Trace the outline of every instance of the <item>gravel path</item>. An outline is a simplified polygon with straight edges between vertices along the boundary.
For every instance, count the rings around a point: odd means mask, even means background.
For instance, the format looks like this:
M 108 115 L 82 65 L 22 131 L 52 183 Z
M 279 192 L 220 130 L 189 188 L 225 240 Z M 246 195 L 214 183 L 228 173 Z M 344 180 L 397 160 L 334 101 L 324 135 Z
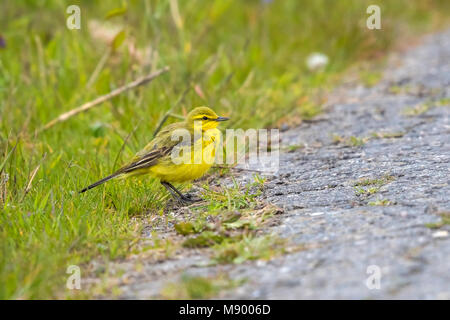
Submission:
M 182 272 L 204 275 L 226 272 L 233 279 L 246 278 L 247 282 L 235 289 L 221 294 L 223 298 L 254 299 L 354 299 L 389 298 L 450 299 L 450 246 L 449 225 L 434 230 L 424 225 L 441 221 L 440 214 L 450 211 L 450 31 L 426 37 L 423 43 L 407 52 L 393 57 L 389 67 L 380 83 L 371 88 L 353 85 L 341 88 L 330 97 L 340 101 L 331 105 L 329 110 L 313 122 L 303 124 L 282 134 L 282 144 L 286 146 L 303 144 L 303 148 L 281 154 L 279 175 L 268 180 L 263 196 L 264 200 L 284 208 L 280 223 L 272 231 L 298 244 L 309 244 L 313 248 L 279 257 L 270 261 L 211 267 L 197 267 L 207 259 L 199 252 L 192 251 L 192 256 L 156 263 L 140 258 L 122 262 L 120 268 L 133 271 L 137 260 L 143 264 L 139 272 L 125 274 L 126 281 L 121 281 L 122 298 L 147 298 L 156 296 L 167 282 L 175 281 Z M 369 289 L 366 283 L 369 266 L 380 273 L 380 287 Z M 355 183 L 364 179 L 379 179 L 377 185 L 355 187 Z

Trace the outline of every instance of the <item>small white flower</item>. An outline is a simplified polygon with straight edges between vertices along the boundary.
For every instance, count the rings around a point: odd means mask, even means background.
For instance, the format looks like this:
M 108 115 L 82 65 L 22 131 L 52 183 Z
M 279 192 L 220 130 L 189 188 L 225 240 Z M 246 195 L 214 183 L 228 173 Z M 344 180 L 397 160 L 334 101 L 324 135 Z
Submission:
M 316 52 L 309 55 L 306 60 L 306 64 L 309 70 L 314 71 L 323 69 L 323 68 L 328 64 L 329 60 L 328 56 L 322 53 Z
M 441 231 L 437 231 L 434 233 L 432 235 L 433 238 L 443 238 L 448 237 L 449 234 L 448 231 L 444 230 L 439 230 Z

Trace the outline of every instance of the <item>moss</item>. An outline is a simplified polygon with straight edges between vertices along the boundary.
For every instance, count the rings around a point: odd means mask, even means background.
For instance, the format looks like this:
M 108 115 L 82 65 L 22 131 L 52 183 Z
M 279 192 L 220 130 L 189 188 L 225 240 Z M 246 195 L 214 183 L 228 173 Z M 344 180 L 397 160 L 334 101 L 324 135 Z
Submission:
M 387 199 L 377 199 L 379 200 L 368 202 L 369 207 L 370 206 L 388 206 L 393 204 L 393 202 Z
M 365 178 L 361 179 L 353 184 L 355 186 L 382 186 L 395 180 L 395 179 L 393 176 L 389 175 L 384 175 L 383 177 L 375 179 Z
M 285 253 L 286 240 L 277 237 L 272 235 L 264 235 L 266 236 L 244 237 L 241 241 L 230 243 L 227 242 L 222 245 L 217 246 L 213 248 L 215 251 L 213 261 L 217 263 L 231 263 L 238 264 L 248 260 L 258 260 L 256 259 L 269 260 L 278 255 Z
M 175 224 L 175 226 L 174 227 L 177 232 L 178 233 L 182 235 L 187 235 L 192 234 L 196 232 L 193 223 L 189 222 L 180 222 L 182 223 Z
M 362 146 L 366 143 L 366 139 L 362 138 L 354 137 L 356 136 L 351 136 L 349 139 L 348 144 L 354 147 L 357 147 Z
M 300 106 L 299 111 L 300 116 L 304 119 L 310 119 L 321 113 L 321 106 L 319 105 L 309 103 L 305 103 Z
M 286 151 L 289 152 L 295 152 L 297 150 L 304 148 L 304 145 L 303 144 L 299 144 L 297 145 L 291 145 L 287 147 L 286 146 Z
M 441 106 L 450 106 L 450 98 L 445 98 L 441 99 L 436 102 L 436 106 L 440 107 Z
M 183 242 L 182 246 L 188 248 L 209 247 L 222 242 L 223 240 L 224 242 L 225 237 L 215 232 L 211 231 L 204 231 L 198 235 L 187 239 Z
M 369 72 L 368 71 L 360 73 L 360 79 L 365 86 L 370 88 L 371 87 L 372 87 L 379 83 L 379 82 L 382 78 L 382 73 L 377 71 L 375 71 Z
M 225 276 L 221 275 L 214 277 L 191 276 L 183 274 L 179 282 L 174 283 L 170 283 L 163 288 L 161 292 L 162 299 L 207 299 L 216 295 L 221 291 L 230 289 L 238 286 L 242 284 L 245 280 L 232 280 Z
M 398 94 L 408 92 L 411 88 L 409 86 L 405 86 L 393 85 L 389 87 L 388 91 L 393 94 Z
M 352 136 L 348 137 L 348 138 L 340 136 L 336 134 L 332 134 L 332 139 L 334 144 L 342 144 L 346 146 L 353 147 L 360 147 L 364 145 L 369 139 L 370 138 Z
M 371 137 L 376 139 L 387 138 L 399 138 L 403 137 L 405 133 L 403 132 L 373 132 L 371 135 Z

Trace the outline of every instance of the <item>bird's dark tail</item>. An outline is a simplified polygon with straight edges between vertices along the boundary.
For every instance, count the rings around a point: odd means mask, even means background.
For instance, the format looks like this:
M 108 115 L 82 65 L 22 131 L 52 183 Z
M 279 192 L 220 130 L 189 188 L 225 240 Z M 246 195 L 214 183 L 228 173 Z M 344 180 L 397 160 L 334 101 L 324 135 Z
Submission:
M 84 192 L 102 184 L 116 177 L 121 174 L 120 172 L 116 172 L 112 174 L 92 184 L 78 192 L 80 193 L 84 193 Z

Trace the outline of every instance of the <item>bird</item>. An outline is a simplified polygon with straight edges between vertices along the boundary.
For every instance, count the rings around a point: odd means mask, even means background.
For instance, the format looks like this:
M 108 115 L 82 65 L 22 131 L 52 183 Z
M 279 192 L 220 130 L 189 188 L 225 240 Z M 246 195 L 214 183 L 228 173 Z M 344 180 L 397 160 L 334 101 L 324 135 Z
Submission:
M 187 204 L 198 201 L 189 196 L 183 194 L 171 183 L 179 183 L 196 180 L 205 174 L 212 165 L 214 161 L 216 151 L 221 141 L 221 132 L 217 127 L 222 122 L 230 119 L 226 117 L 219 116 L 209 107 L 201 106 L 193 109 L 186 117 L 184 121 L 173 123 L 165 126 L 159 132 L 142 150 L 136 153 L 134 157 L 119 169 L 110 175 L 82 189 L 79 193 L 83 193 L 112 179 L 120 179 L 142 175 L 148 175 L 159 180 L 175 200 L 182 204 Z

